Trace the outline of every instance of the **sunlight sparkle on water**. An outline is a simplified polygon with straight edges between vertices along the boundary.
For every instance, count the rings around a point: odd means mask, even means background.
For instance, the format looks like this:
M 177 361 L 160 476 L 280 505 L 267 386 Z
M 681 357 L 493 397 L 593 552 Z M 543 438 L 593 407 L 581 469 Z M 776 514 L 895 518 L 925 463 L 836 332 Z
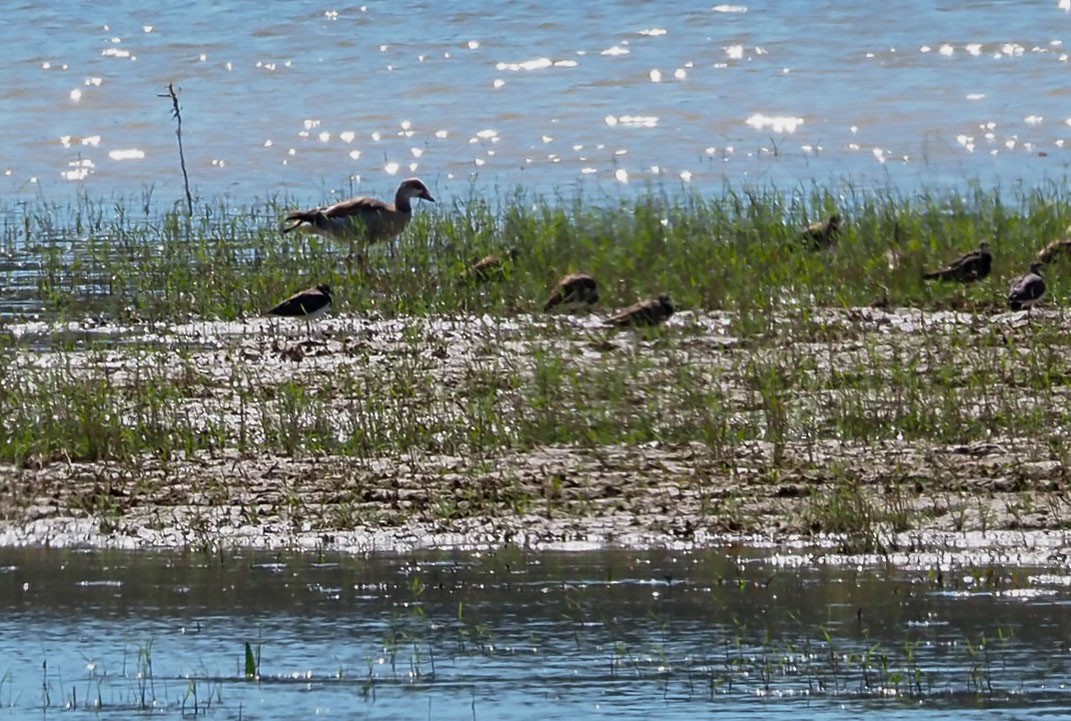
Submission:
M 500 71 L 510 71 L 512 72 L 537 70 L 552 67 L 553 63 L 550 58 L 545 57 L 541 57 L 516 63 L 510 63 L 500 62 L 495 65 L 496 69 Z
M 145 155 L 144 151 L 136 148 L 129 149 L 117 149 L 109 151 L 108 155 L 111 159 L 116 161 L 144 159 Z
M 790 116 L 770 116 L 760 113 L 756 113 L 747 118 L 746 124 L 758 130 L 768 129 L 776 133 L 794 133 L 797 128 L 804 123 L 804 119 L 800 117 Z
M 712 11 L 722 13 L 746 13 L 748 9 L 747 6 L 722 4 L 723 5 L 717 5 L 712 8 Z

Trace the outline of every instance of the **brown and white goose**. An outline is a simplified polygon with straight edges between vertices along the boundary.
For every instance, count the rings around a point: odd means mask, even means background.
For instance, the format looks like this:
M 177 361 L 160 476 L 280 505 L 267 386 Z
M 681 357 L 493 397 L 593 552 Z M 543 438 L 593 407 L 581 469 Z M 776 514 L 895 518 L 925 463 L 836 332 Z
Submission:
M 340 240 L 375 243 L 392 239 L 403 231 L 412 217 L 412 200 L 416 198 L 436 202 L 424 183 L 416 178 L 409 178 L 400 184 L 392 204 L 371 197 L 359 196 L 328 206 L 289 213 L 284 221 L 289 224 L 281 229 L 283 233 L 287 233 L 307 224 L 321 235 Z

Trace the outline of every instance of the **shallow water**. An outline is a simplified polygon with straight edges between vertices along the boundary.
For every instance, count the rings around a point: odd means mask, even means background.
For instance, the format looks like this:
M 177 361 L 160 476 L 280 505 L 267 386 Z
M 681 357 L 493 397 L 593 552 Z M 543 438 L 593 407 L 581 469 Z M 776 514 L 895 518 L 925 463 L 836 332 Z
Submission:
M 0 552 L 0 713 L 16 717 L 68 708 L 74 717 L 123 718 L 144 706 L 171 717 L 197 708 L 208 718 L 282 719 L 312 716 L 390 718 L 578 718 L 583 716 L 641 718 L 737 717 L 754 711 L 768 718 L 795 718 L 804 709 L 820 718 L 981 717 L 1020 718 L 1067 714 L 1068 577 L 1044 569 L 988 567 L 909 571 L 877 566 L 818 567 L 800 556 L 766 556 L 733 547 L 693 553 L 448 553 L 414 556 L 369 556 L 138 554 L 6 549 Z M 244 644 L 259 654 L 259 682 L 244 679 Z
M 75 190 L 101 195 L 152 192 L 168 204 L 182 196 L 171 101 L 157 96 L 172 82 L 180 90 L 186 158 L 192 184 L 202 196 L 291 194 L 304 201 L 357 190 L 389 195 L 400 176 L 420 174 L 445 198 L 487 189 L 584 187 L 614 193 L 653 182 L 718 188 L 723 182 L 788 185 L 848 179 L 856 185 L 1000 183 L 1063 177 L 1068 164 L 1066 88 L 1071 2 L 970 2 L 768 2 L 656 4 L 626 0 L 593 5 L 581 3 L 377 3 L 329 6 L 307 2 L 272 5 L 250 2 L 151 5 L 123 0 L 105 6 L 88 3 L 47 6 L 26 2 L 7 7 L 0 33 L 8 70 L 0 96 L 0 191 L 26 197 Z

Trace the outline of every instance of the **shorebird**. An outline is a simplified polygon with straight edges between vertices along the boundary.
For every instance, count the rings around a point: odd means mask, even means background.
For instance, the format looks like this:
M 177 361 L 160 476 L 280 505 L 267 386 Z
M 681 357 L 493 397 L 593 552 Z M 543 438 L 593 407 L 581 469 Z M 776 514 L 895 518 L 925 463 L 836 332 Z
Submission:
M 594 305 L 599 299 L 597 282 L 592 276 L 581 273 L 574 273 L 563 276 L 559 281 L 544 305 L 543 310 L 548 312 L 557 305 L 566 304 L 581 304 Z
M 1044 264 L 1048 264 L 1056 260 L 1061 256 L 1071 254 L 1071 239 L 1062 239 L 1051 242 L 1037 254 L 1038 261 Z
M 332 300 L 330 287 L 326 284 L 320 284 L 314 287 L 295 293 L 269 310 L 267 314 L 275 316 L 303 318 L 306 323 L 307 332 L 311 341 L 311 321 L 317 319 L 325 314 L 331 306 Z
M 924 273 L 922 277 L 926 280 L 954 281 L 962 283 L 968 283 L 983 279 L 988 276 L 991 270 L 992 260 L 988 242 L 983 241 L 980 245 L 978 250 L 970 251 L 946 266 L 937 270 Z
M 284 223 L 291 223 L 281 228 L 282 233 L 288 233 L 304 225 L 310 226 L 319 234 L 336 240 L 361 241 L 370 244 L 390 240 L 399 235 L 408 224 L 412 216 L 412 199 L 417 198 L 435 202 L 424 183 L 416 178 L 410 178 L 400 183 L 392 204 L 370 197 L 359 196 L 327 206 L 301 211 L 295 211 L 286 216 Z
M 657 298 L 639 302 L 623 310 L 603 321 L 604 325 L 618 328 L 627 327 L 654 326 L 663 322 L 673 315 L 675 308 L 669 295 L 661 294 Z
M 814 250 L 819 250 L 830 247 L 836 242 L 840 230 L 841 218 L 840 214 L 832 214 L 827 221 L 819 221 L 805 227 L 801 234 L 801 240 L 808 247 Z
M 506 276 L 506 263 L 515 263 L 520 252 L 515 248 L 510 248 L 507 252 L 505 258 L 496 254 L 487 255 L 465 270 L 464 278 L 477 282 L 484 282 L 504 280 Z
M 1030 308 L 1041 300 L 1045 293 L 1046 288 L 1044 280 L 1041 275 L 1042 262 L 1033 262 L 1028 273 L 1020 277 L 1012 284 L 1007 298 L 1009 309 L 1013 311 L 1017 311 Z

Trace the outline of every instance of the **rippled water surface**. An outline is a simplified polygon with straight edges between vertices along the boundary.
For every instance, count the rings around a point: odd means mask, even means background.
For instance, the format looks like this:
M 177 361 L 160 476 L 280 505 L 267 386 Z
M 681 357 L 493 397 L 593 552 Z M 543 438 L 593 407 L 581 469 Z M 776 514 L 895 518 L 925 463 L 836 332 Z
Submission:
M 170 202 L 182 189 L 170 101 L 157 96 L 172 82 L 180 91 L 190 181 L 201 195 L 262 195 L 283 192 L 318 200 L 333 191 L 390 193 L 398 177 L 419 173 L 442 194 L 464 195 L 473 181 L 481 188 L 641 187 L 650 181 L 704 188 L 731 182 L 791 184 L 845 179 L 855 184 L 955 184 L 971 178 L 995 183 L 1063 177 L 1069 157 L 1068 54 L 1071 50 L 1071 4 L 1067 0 L 885 3 L 745 0 L 739 3 L 551 2 L 490 4 L 481 2 L 330 4 L 311 2 L 138 3 L 9 4 L 0 31 L 6 73 L 0 93 L 0 191 L 18 195 L 63 190 L 134 193 L 149 186 Z
M 123 718 L 146 707 L 172 717 L 197 710 L 209 718 L 555 718 L 729 718 L 757 712 L 764 718 L 857 718 L 862 714 L 886 718 L 1035 718 L 1071 711 L 1067 690 L 1068 577 L 1037 569 L 994 567 L 900 570 L 877 566 L 821 568 L 802 557 L 773 557 L 722 549 L 696 553 L 452 554 L 371 557 L 82 553 L 4 550 L 0 552 L 0 715 L 23 717 L 67 709 L 74 718 Z M 245 642 L 258 665 L 259 680 L 245 679 Z

